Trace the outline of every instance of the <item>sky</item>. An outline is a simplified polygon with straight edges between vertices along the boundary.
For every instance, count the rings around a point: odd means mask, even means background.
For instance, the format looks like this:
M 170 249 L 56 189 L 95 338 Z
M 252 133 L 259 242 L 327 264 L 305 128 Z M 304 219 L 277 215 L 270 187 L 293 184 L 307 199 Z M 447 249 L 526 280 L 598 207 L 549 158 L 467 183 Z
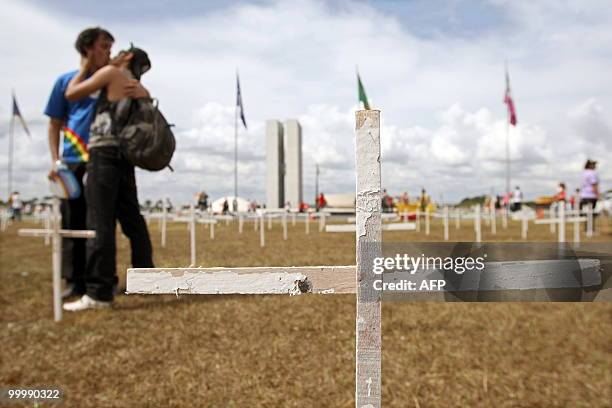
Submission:
M 13 88 L 32 135 L 30 140 L 17 125 L 15 133 L 14 186 L 27 198 L 49 193 L 45 176 L 51 163 L 46 134 L 47 120 L 43 110 L 56 77 L 78 67 L 79 57 L 72 45 L 80 30 L 98 24 L 112 32 L 116 40 L 113 53 L 128 47 L 131 42 L 149 52 L 153 68 L 141 79 L 174 127 L 178 147 L 172 162 L 174 172 L 137 171 L 140 201 L 169 196 L 176 202 L 188 202 L 198 190 L 206 190 L 213 199 L 233 194 L 235 74 L 238 69 L 248 129 L 239 129 L 239 195 L 262 202 L 265 197 L 265 121 L 296 119 L 302 124 L 304 197 L 310 202 L 314 196 L 315 162 L 321 167 L 320 190 L 328 194 L 354 193 L 354 112 L 358 108 L 356 74 L 358 68 L 372 107 L 381 110 L 382 185 L 394 195 L 406 191 L 413 197 L 424 187 L 436 201 L 456 202 L 465 197 L 504 191 L 505 183 L 506 108 L 503 103 L 505 63 L 508 67 L 519 125 L 510 129 L 512 184 L 520 186 L 528 199 L 554 194 L 561 180 L 572 190 L 577 187 L 586 158 L 597 159 L 602 190 L 610 189 L 612 180 L 612 9 L 607 1 L 562 0 L 518 1 L 493 0 L 393 1 L 150 1 L 110 2 L 6 0 L 0 18 L 0 50 L 3 60 L 0 70 L 0 172 L 0 197 L 6 197 L 8 133 Z

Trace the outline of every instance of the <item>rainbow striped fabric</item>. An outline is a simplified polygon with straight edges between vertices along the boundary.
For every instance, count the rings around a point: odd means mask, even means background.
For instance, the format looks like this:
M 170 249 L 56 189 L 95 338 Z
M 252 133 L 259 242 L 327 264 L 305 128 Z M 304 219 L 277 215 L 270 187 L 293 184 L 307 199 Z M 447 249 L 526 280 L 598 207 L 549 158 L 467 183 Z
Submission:
M 80 159 L 77 161 L 86 162 L 89 160 L 89 156 L 87 148 L 87 145 L 79 135 L 74 131 L 66 126 L 63 128 L 64 132 L 64 144 L 63 148 L 64 156 L 66 156 L 67 150 L 71 151 L 73 153 L 69 155 Z

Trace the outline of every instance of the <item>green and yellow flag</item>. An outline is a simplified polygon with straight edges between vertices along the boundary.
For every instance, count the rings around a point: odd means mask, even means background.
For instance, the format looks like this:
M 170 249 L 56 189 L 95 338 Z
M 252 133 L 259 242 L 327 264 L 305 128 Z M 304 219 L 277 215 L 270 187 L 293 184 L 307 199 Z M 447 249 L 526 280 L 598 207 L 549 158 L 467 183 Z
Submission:
M 364 109 L 369 110 L 370 110 L 370 106 L 366 95 L 365 90 L 360 78 L 359 74 L 357 72 L 358 88 L 358 98 L 359 102 L 363 103 L 363 105 Z

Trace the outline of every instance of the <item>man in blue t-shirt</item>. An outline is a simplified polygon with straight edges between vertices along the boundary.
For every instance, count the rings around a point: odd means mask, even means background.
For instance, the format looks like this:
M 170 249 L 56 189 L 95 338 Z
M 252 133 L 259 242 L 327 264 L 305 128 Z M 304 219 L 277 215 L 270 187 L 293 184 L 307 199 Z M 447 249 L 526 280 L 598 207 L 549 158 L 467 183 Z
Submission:
M 75 70 L 62 75 L 56 80 L 44 112 L 50 119 L 48 129 L 48 139 L 52 162 L 52 167 L 48 174 L 50 178 L 57 174 L 58 165 L 65 165 L 73 172 L 83 192 L 83 180 L 88 154 L 87 145 L 89 137 L 89 130 L 95 114 L 97 99 L 97 95 L 93 94 L 74 102 L 69 102 L 64 95 L 69 82 L 79 71 Z M 67 288 L 62 297 L 77 296 L 85 293 L 84 275 L 86 266 L 86 251 L 85 240 L 81 239 L 63 238 L 62 275 L 66 280 Z M 110 51 L 115 38 L 107 31 L 99 27 L 85 29 L 79 35 L 74 45 L 82 58 L 87 57 L 93 62 L 91 74 L 107 64 L 110 59 Z M 82 193 L 78 198 L 61 200 L 62 229 L 73 229 L 82 230 L 86 229 L 86 202 Z M 59 150 L 61 132 L 63 132 L 62 153 L 60 159 Z

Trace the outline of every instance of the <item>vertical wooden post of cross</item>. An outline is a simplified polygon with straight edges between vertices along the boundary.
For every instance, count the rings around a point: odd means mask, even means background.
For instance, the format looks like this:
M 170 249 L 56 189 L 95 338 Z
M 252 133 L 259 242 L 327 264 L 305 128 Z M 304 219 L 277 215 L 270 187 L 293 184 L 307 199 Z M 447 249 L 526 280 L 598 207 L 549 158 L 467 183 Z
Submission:
M 566 242 L 565 233 L 565 203 L 563 202 L 559 202 L 558 213 L 559 226 L 558 227 L 558 242 L 562 244 Z
M 490 206 L 490 221 L 491 231 L 492 235 L 496 235 L 497 228 L 496 223 L 496 215 L 495 201 L 491 199 Z
M 196 261 L 196 239 L 195 216 L 195 211 L 193 203 L 190 206 L 190 218 L 189 222 L 190 236 L 190 248 L 191 256 L 190 258 L 192 267 L 195 267 Z
M 242 214 L 239 214 L 238 216 L 239 234 L 242 234 L 243 232 L 243 230 L 244 218 Z
M 52 207 L 46 209 L 45 216 L 44 225 L 44 229 L 50 230 L 51 228 L 51 224 L 53 216 L 53 211 Z M 44 243 L 45 245 L 49 245 L 51 237 L 48 234 L 44 239 Z
M 356 111 L 356 255 L 357 259 L 356 276 L 357 291 L 356 336 L 356 390 L 355 399 L 357 408 L 377 408 L 381 406 L 381 293 L 374 289 L 373 281 L 377 278 L 372 269 L 373 259 L 382 255 L 381 192 L 380 142 L 380 111 L 374 110 Z
M 455 210 L 455 227 L 458 231 L 460 228 L 461 218 L 461 214 L 459 209 L 457 207 Z
M 475 238 L 476 243 L 480 243 L 482 239 L 481 232 L 481 208 L 480 204 L 476 204 L 475 208 L 474 221 L 474 227 L 476 239 Z
M 416 231 L 419 232 L 420 232 L 420 217 L 421 217 L 420 213 L 420 209 L 421 208 L 417 207 L 416 212 L 416 220 L 415 218 L 416 224 Z
M 579 248 L 580 246 L 580 215 L 579 211 L 575 211 L 573 217 L 574 221 L 573 225 L 574 243 L 574 248 Z
M 52 203 L 52 270 L 53 276 L 52 278 L 53 284 L 54 319 L 56 322 L 62 320 L 61 277 L 62 251 L 62 238 L 60 234 L 61 221 L 60 210 L 60 203 L 59 199 L 54 197 Z
M 167 209 L 165 204 L 163 204 L 161 223 L 161 245 L 164 249 L 166 245 L 167 214 Z
M 425 229 L 426 235 L 429 235 L 430 233 L 430 210 L 429 206 L 427 206 L 425 212 Z
M 259 214 L 259 218 L 260 226 L 259 224 L 260 232 L 260 247 L 265 247 L 265 239 L 264 220 L 264 215 L 263 211 Z
M 523 240 L 527 240 L 528 228 L 528 223 L 527 214 L 524 209 L 521 212 L 521 236 Z
M 593 205 L 590 203 L 586 206 L 587 220 L 587 226 L 586 235 L 588 238 L 592 238 L 593 234 L 594 226 L 594 219 L 593 215 L 594 211 Z
M 285 211 L 282 215 L 282 219 L 283 235 L 283 239 L 286 240 L 288 239 L 287 228 L 287 214 Z
M 449 240 L 449 208 L 447 205 L 444 207 L 443 214 L 443 218 L 444 236 L 444 240 L 447 241 Z

